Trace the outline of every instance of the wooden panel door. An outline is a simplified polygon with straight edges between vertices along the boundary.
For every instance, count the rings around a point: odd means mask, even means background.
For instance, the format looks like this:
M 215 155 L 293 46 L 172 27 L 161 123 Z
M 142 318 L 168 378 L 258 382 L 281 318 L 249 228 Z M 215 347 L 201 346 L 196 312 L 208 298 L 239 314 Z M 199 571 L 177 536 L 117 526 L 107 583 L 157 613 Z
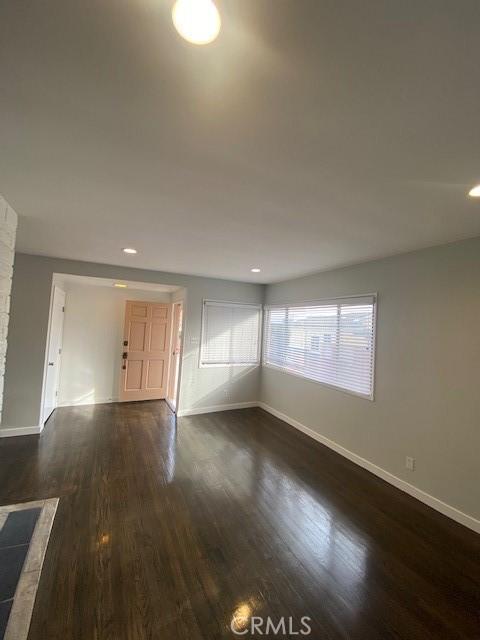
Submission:
M 171 322 L 171 304 L 137 301 L 127 301 L 126 303 L 120 401 L 126 401 L 156 399 L 162 399 L 166 397 L 168 382 L 168 374 L 170 358 Z

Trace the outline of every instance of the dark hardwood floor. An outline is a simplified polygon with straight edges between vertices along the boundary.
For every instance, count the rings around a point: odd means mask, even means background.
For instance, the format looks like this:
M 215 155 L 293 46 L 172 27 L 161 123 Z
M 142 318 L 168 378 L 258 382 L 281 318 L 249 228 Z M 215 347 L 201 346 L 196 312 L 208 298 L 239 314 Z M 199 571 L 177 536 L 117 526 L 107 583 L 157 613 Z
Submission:
M 257 408 L 178 419 L 178 425 L 163 401 L 57 409 L 41 436 L 0 440 L 0 504 L 6 504 L 59 496 L 60 502 L 44 566 L 31 625 L 29 640 L 102 640 L 250 638 L 252 634 L 235 635 L 230 628 L 232 619 L 240 632 L 247 629 L 249 616 L 271 617 L 274 623 L 292 616 L 292 631 L 299 631 L 302 616 L 311 617 L 312 639 L 480 639 L 480 537 L 404 494 Z M 302 638 L 291 633 L 285 633 L 275 637 Z

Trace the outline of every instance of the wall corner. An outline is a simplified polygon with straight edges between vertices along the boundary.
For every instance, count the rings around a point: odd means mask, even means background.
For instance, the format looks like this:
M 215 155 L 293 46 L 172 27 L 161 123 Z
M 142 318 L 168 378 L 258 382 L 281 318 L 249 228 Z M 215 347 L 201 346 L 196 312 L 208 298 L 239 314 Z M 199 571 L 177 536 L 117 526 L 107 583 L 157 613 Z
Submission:
M 0 193 L 0 424 L 2 415 L 4 382 L 9 320 L 10 312 L 10 298 L 12 283 L 14 256 L 17 222 L 17 214 Z

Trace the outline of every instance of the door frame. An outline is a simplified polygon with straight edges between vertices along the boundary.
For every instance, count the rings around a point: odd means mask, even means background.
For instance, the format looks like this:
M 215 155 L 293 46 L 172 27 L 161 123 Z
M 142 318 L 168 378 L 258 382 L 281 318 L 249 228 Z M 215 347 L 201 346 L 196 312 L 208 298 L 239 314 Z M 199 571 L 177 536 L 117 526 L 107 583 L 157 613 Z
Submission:
M 185 300 L 183 299 L 172 302 L 172 328 L 170 346 L 171 344 L 171 350 L 174 343 L 174 333 L 176 329 L 174 322 L 175 316 L 175 309 L 177 306 L 181 307 L 182 313 L 182 320 L 179 328 L 181 333 L 180 346 L 178 357 L 178 373 L 175 393 L 174 404 L 167 391 L 166 402 L 173 413 L 177 414 L 178 412 L 180 389 L 181 378 L 183 358 L 185 319 Z M 170 365 L 168 379 L 168 389 L 170 388 L 171 378 L 174 373 L 174 368 L 172 365 L 172 354 L 171 352 L 170 361 Z
M 49 309 L 49 313 L 47 333 L 45 349 L 43 378 L 41 399 L 39 423 L 41 431 L 53 411 L 46 418 L 44 417 L 46 396 L 46 391 L 49 353 L 52 334 L 52 321 L 55 296 L 56 290 L 60 291 L 66 299 L 66 293 L 62 287 L 52 281 Z M 63 350 L 63 332 L 65 316 L 63 316 L 61 349 Z M 61 363 L 61 357 L 60 360 L 58 378 L 60 381 Z

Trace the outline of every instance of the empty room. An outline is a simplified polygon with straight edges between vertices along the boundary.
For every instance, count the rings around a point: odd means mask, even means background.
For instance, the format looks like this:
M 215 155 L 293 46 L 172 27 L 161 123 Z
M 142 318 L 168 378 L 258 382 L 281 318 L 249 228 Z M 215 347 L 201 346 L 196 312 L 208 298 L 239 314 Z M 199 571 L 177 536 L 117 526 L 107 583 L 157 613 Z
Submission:
M 245 638 L 336 640 L 480 640 L 480 82 L 480 2 L 473 0 L 6 0 L 0 3 L 0 640 L 207 640 Z

